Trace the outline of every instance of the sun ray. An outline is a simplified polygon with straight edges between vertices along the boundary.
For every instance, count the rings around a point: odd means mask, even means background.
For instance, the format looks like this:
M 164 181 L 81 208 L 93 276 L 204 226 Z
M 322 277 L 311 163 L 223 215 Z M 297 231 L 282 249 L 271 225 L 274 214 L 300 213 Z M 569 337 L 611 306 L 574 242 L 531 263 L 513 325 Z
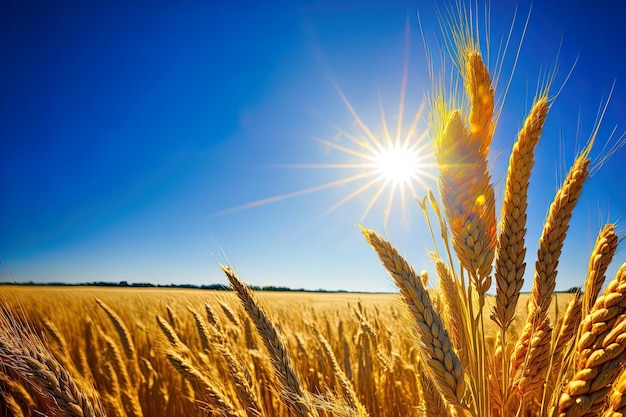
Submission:
M 391 211 L 393 201 L 398 184 L 393 182 L 391 188 L 389 192 L 389 196 L 385 210 L 384 214 L 383 227 L 386 230 Z
M 258 200 L 224 210 L 214 215 L 218 216 L 244 210 L 257 207 L 295 197 L 323 190 L 345 184 L 356 181 L 360 179 L 375 175 L 375 173 L 367 172 L 340 179 L 338 180 L 289 193 L 282 194 L 267 198 Z
M 404 141 L 404 145 L 408 145 L 413 135 L 415 135 L 417 131 L 417 125 L 422 115 L 425 108 L 426 102 L 423 100 L 414 117 L 407 134 Z M 415 144 L 419 143 L 425 140 L 428 136 L 428 131 L 425 129 L 419 137 L 415 138 Z
M 348 110 L 351 114 L 355 122 L 372 142 L 374 144 L 378 147 L 382 147 L 382 146 L 376 137 L 371 131 L 367 125 L 363 122 L 343 92 L 336 83 L 333 83 L 336 90 L 341 99 Z
M 360 221 L 363 222 L 376 202 L 377 201 L 387 185 L 388 185 L 388 181 L 386 181 L 381 184 L 379 188 L 373 197 L 371 198 L 366 207 Z
M 325 211 L 325 215 L 333 211 L 350 200 L 361 194 L 370 187 L 378 182 L 378 178 L 374 178 L 368 182 L 340 200 L 332 206 Z
M 365 168 L 369 167 L 369 164 L 359 163 L 338 163 L 336 164 L 276 164 L 268 165 L 268 167 L 277 168 L 284 168 L 307 169 L 337 169 L 360 168 Z
M 356 145 L 362 147 L 371 147 L 371 146 L 370 142 L 369 142 L 349 133 L 340 127 L 334 124 L 330 123 L 329 124 L 332 128 L 336 130 L 340 137 L 342 136 L 349 140 Z
M 407 222 L 407 216 L 406 218 L 407 213 L 406 206 L 406 191 L 407 187 L 400 187 L 401 202 L 402 214 L 402 218 L 403 222 Z
M 415 189 L 414 185 L 411 181 L 408 185 L 408 188 L 411 193 L 411 196 L 412 198 L 417 200 L 418 198 L 417 193 Z M 426 188 L 428 187 L 423 187 Z
M 387 123 L 386 124 L 386 119 L 384 109 L 382 102 L 382 96 L 381 98 L 379 94 L 379 105 L 381 116 L 381 123 L 386 146 L 390 146 L 392 142 Z
M 401 134 L 404 109 L 408 77 L 409 62 L 410 42 L 410 27 L 408 18 L 405 25 L 405 38 L 404 61 L 403 72 L 401 84 L 400 95 L 400 100 L 398 112 L 398 118 L 396 138 L 400 138 Z
M 355 150 L 326 140 L 315 138 L 310 138 L 313 140 L 322 144 L 341 151 L 364 159 L 368 159 L 369 155 Z

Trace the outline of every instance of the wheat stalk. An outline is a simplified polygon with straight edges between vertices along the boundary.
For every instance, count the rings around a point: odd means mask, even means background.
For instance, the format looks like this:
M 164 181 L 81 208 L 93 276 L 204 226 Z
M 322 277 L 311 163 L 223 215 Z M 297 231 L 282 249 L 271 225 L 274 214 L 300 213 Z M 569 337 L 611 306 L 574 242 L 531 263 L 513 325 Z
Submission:
M 603 417 L 623 417 L 626 413 L 626 370 L 624 370 L 619 376 L 616 380 L 611 393 L 609 397 L 608 406 L 606 410 L 603 415 Z
M 609 283 L 603 295 L 598 298 L 591 311 L 583 320 L 581 324 L 581 333 L 576 349 L 578 356 L 578 361 L 575 374 L 563 389 L 558 405 L 558 417 L 574 417 L 598 413 L 603 408 L 613 382 L 622 370 L 620 366 L 626 358 L 626 263 L 621 266 L 613 281 Z
M 200 385 L 207 393 L 216 407 L 218 408 L 220 414 L 226 417 L 242 417 L 240 413 L 236 411 L 232 403 L 222 392 L 218 387 L 190 363 L 176 352 L 170 350 L 165 356 L 175 370 L 180 373 L 183 377 L 187 378 Z
M 584 295 L 582 303 L 582 315 L 586 316 L 595 302 L 605 280 L 605 273 L 617 249 L 618 241 L 618 237 L 615 231 L 615 225 L 610 223 L 605 225 L 599 233 L 596 239 L 593 250 L 590 257 Z
M 0 362 L 16 371 L 19 376 L 33 388 L 42 390 L 47 397 L 55 402 L 61 412 L 70 417 L 106 417 L 97 399 L 93 397 L 93 392 L 88 393 L 78 384 L 70 373 L 59 363 L 32 329 L 23 325 L 2 306 L 0 310 Z
M 188 311 L 189 310 L 193 317 L 203 350 L 207 352 L 210 350 L 210 333 L 202 317 L 198 312 L 191 308 L 192 307 L 187 306 Z
M 344 372 L 340 367 L 333 350 L 328 341 L 319 331 L 316 327 L 311 326 L 312 331 L 318 339 L 326 356 L 330 361 L 333 372 L 338 382 L 344 399 L 349 407 L 354 410 L 355 416 L 359 416 L 363 417 L 368 415 L 367 411 L 359 399 L 350 380 L 349 380 Z
M 104 311 L 110 319 L 120 338 L 125 356 L 130 362 L 137 362 L 137 355 L 133 340 L 130 332 L 125 324 L 118 314 L 105 303 L 96 297 L 96 302 Z
M 495 126 L 494 119 L 494 89 L 491 83 L 491 78 L 487 67 L 484 62 L 480 53 L 474 50 L 466 52 L 465 75 L 465 83 L 466 89 L 470 103 L 469 121 L 470 131 L 473 137 L 481 143 L 480 152 L 484 159 L 488 153 Z
M 510 157 L 506 180 L 496 258 L 495 278 L 496 284 L 496 303 L 491 317 L 505 332 L 513 320 L 521 288 L 523 284 L 523 277 L 525 270 L 525 259 L 526 249 L 525 244 L 527 200 L 530 174 L 534 161 L 534 151 L 541 135 L 542 130 L 549 108 L 547 96 L 540 96 L 534 103 L 514 146 Z M 507 344 L 504 337 L 502 343 Z
M 495 198 L 488 171 L 486 159 L 480 155 L 480 144 L 472 141 L 459 111 L 451 111 L 445 119 L 445 126 L 433 141 L 439 172 L 438 184 L 445 212 L 452 235 L 452 243 L 461 264 L 470 274 L 478 294 L 484 295 L 491 285 L 490 274 L 496 246 Z
M 156 314 L 156 319 L 159 326 L 172 348 L 184 355 L 189 354 L 189 349 L 180 339 L 177 333 L 171 325 L 164 319 L 160 316 Z
M 367 229 L 361 228 L 366 240 L 378 255 L 382 263 L 394 280 L 399 289 L 404 300 L 415 320 L 415 329 L 419 337 L 419 342 L 418 346 L 427 369 L 432 376 L 433 380 L 445 401 L 460 412 L 466 409 L 463 400 L 465 393 L 465 382 L 460 360 L 452 348 L 448 334 L 443 325 L 440 317 L 434 310 L 428 293 L 424 288 L 420 278 L 415 273 L 411 267 L 397 252 L 393 246 L 374 232 Z
M 9 410 L 10 410 L 13 416 L 14 417 L 25 417 L 25 415 L 22 409 L 19 404 L 16 400 L 11 394 L 7 393 L 3 393 L 3 396 L 4 402 Z
M 301 417 L 317 416 L 315 409 L 311 406 L 301 382 L 294 370 L 287 350 L 276 328 L 248 286 L 236 275 L 232 269 L 223 265 L 219 265 L 226 275 L 231 286 L 236 293 L 246 311 L 255 325 L 270 355 L 276 373 L 286 392 L 290 407 L 294 413 Z
M 558 191 L 551 205 L 545 225 L 539 242 L 538 259 L 535 265 L 535 271 L 528 308 L 528 315 L 524 329 L 518 340 L 511 357 L 510 373 L 515 379 L 520 380 L 521 376 L 527 374 L 529 370 L 523 369 L 533 362 L 527 361 L 530 345 L 535 339 L 534 331 L 544 331 L 547 324 L 548 313 L 556 281 L 558 262 L 573 210 L 582 191 L 583 185 L 589 173 L 589 165 L 590 161 L 587 157 L 590 147 L 575 160 L 561 188 Z M 550 342 L 543 337 L 543 347 Z M 542 357 L 542 364 L 546 360 Z M 545 353 L 545 349 L 540 350 Z

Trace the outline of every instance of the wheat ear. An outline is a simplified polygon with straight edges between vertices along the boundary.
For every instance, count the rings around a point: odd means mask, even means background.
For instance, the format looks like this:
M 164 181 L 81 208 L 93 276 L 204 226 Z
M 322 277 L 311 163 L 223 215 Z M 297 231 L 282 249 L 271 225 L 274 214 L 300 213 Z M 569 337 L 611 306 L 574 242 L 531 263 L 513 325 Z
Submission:
M 480 152 L 481 144 L 472 140 L 459 111 L 452 111 L 446 117 L 445 126 L 435 138 L 433 143 L 439 171 L 438 185 L 446 216 L 451 230 L 453 246 L 462 265 L 470 274 L 479 295 L 483 296 L 491 285 L 491 272 L 496 243 L 495 196 L 487 166 L 487 162 Z
M 137 355 L 133 340 L 130 332 L 123 321 L 116 312 L 100 299 L 96 298 L 96 303 L 102 308 L 109 318 L 114 326 L 120 338 L 124 353 L 127 359 L 133 362 L 137 362 Z
M 11 394 L 7 393 L 3 393 L 3 397 L 4 403 L 5 403 L 7 408 L 11 411 L 12 417 L 25 417 L 25 415 L 22 409 L 19 404 L 16 400 Z
M 584 183 L 589 173 L 588 149 L 578 157 L 571 168 L 562 186 L 558 191 L 551 205 L 548 216 L 539 241 L 538 259 L 535 265 L 535 271 L 528 308 L 529 312 L 524 329 L 517 342 L 511 358 L 510 375 L 524 375 L 527 371 L 523 369 L 527 361 L 529 347 L 534 337 L 533 331 L 538 328 L 543 328 L 543 324 L 546 320 L 556 281 L 558 262 L 569 225 L 573 210 L 581 194 Z
M 435 415 L 439 417 L 450 417 L 450 413 L 448 408 L 444 402 L 440 393 L 429 374 L 425 371 L 423 361 L 419 359 L 416 366 L 417 370 L 420 399 L 420 406 L 423 416 Z
M 311 327 L 315 335 L 318 339 L 326 355 L 330 361 L 335 376 L 339 384 L 343 397 L 347 403 L 347 405 L 354 410 L 355 417 L 358 416 L 364 417 L 368 415 L 367 410 L 360 401 L 351 382 L 347 377 L 343 370 L 340 367 L 333 350 L 326 338 L 313 326 Z
M 198 312 L 191 308 L 192 307 L 187 306 L 187 308 L 193 316 L 196 326 L 200 340 L 201 344 L 203 350 L 208 352 L 210 349 L 210 333 L 202 317 Z
M 0 373 L 0 386 L 2 387 L 2 391 L 5 392 L 10 391 L 14 395 L 14 399 L 21 401 L 28 409 L 33 409 L 36 405 L 31 395 L 26 388 L 19 381 L 3 372 L 7 370 L 2 370 Z
M 619 376 L 616 381 L 611 392 L 608 403 L 608 407 L 602 417 L 622 417 L 626 415 L 626 370 L 624 370 Z
M 496 286 L 496 303 L 491 317 L 504 331 L 508 328 L 513 320 L 526 266 L 525 261 L 526 248 L 525 244 L 527 200 L 530 175 L 534 160 L 534 152 L 541 135 L 542 129 L 549 109 L 548 98 L 542 95 L 534 103 L 514 146 L 510 157 L 506 180 L 496 258 L 495 276 Z M 506 344 L 504 337 L 502 342 Z
M 67 346 L 67 343 L 64 337 L 53 322 L 47 318 L 43 318 L 42 322 L 46 330 L 48 335 L 52 338 L 57 346 L 58 352 L 60 356 L 61 361 L 66 365 L 71 363 L 71 359 L 69 355 L 69 350 Z
M 443 325 L 440 317 L 434 310 L 428 293 L 423 286 L 420 277 L 416 275 L 410 265 L 399 255 L 394 247 L 374 232 L 367 229 L 361 228 L 366 240 L 378 255 L 382 263 L 394 280 L 399 289 L 404 300 L 415 320 L 415 329 L 418 335 L 419 342 L 418 347 L 428 372 L 432 375 L 433 380 L 445 401 L 460 412 L 467 408 L 462 404 L 465 393 L 465 382 L 460 360 L 452 348 L 449 336 Z
M 536 264 L 529 305 L 529 316 L 538 312 L 541 316 L 546 316 L 550 306 L 556 281 L 557 269 L 559 260 L 573 210 L 582 192 L 583 186 L 588 176 L 590 162 L 587 150 L 576 159 L 569 172 L 563 184 L 557 193 L 552 203 L 540 238 Z
M 540 388 L 544 384 L 546 375 L 550 366 L 552 329 L 548 317 L 534 316 L 538 321 L 528 321 L 523 329 L 524 345 L 519 345 L 517 349 L 513 352 L 512 364 L 514 372 L 510 373 L 512 380 L 512 387 L 517 391 L 523 403 L 525 398 Z
M 462 347 L 466 340 L 468 340 L 465 334 L 466 330 L 464 322 L 462 309 L 463 303 L 461 295 L 461 290 L 449 267 L 441 258 L 434 254 L 430 254 L 434 261 L 439 279 L 439 286 L 444 302 L 444 310 L 446 319 L 447 329 L 449 329 L 452 342 L 454 347 L 459 354 L 460 358 L 463 362 L 468 360 L 465 351 Z
M 0 307 L 0 362 L 16 371 L 21 378 L 33 388 L 43 391 L 45 395 L 55 403 L 63 414 L 70 417 L 106 417 L 97 399 L 88 394 L 74 379 L 70 372 L 59 363 L 32 329 L 21 324 L 19 320 L 6 311 L 4 307 Z
M 233 354 L 230 348 L 227 344 L 220 344 L 218 348 L 224 358 L 227 365 L 229 374 L 235 388 L 237 395 L 245 407 L 247 415 L 258 416 L 262 415 L 260 403 L 254 390 L 245 375 L 241 363 Z
M 495 126 L 494 119 L 494 89 L 491 84 L 491 80 L 488 68 L 484 62 L 480 53 L 476 51 L 471 51 L 467 53 L 465 67 L 466 65 L 465 73 L 466 77 L 465 82 L 466 89 L 470 103 L 469 121 L 471 134 L 481 142 L 480 152 L 485 159 L 488 153 Z
M 575 417 L 599 413 L 604 406 L 612 384 L 621 371 L 621 364 L 626 358 L 626 262 L 620 268 L 614 280 L 609 283 L 603 295 L 598 298 L 589 314 L 582 320 L 580 337 L 576 347 L 578 355 L 578 362 L 574 376 L 565 386 L 559 400 L 558 413 L 559 417 Z
M 138 400 L 137 390 L 132 386 L 126 365 L 123 360 L 119 349 L 117 345 L 110 337 L 103 335 L 103 338 L 107 346 L 107 355 L 110 357 L 111 363 L 117 374 L 119 380 L 121 391 L 121 398 L 125 410 L 130 417 L 142 417 L 143 413 Z
M 105 361 L 103 365 L 102 364 L 103 371 L 102 373 L 106 382 L 106 392 L 103 396 L 105 401 L 109 407 L 109 409 L 113 409 L 115 417 L 128 417 L 123 407 L 120 402 L 120 399 L 122 395 L 122 391 L 119 383 L 119 379 L 111 361 Z
M 170 350 L 166 355 L 168 360 L 175 370 L 185 378 L 187 378 L 201 386 L 206 392 L 218 410 L 219 415 L 226 417 L 241 417 L 240 413 L 236 411 L 233 405 L 230 401 L 212 381 L 211 381 L 205 376 L 195 367 L 177 353 Z
M 568 305 L 563 317 L 561 326 L 554 342 L 552 363 L 551 376 L 555 376 L 559 375 L 564 359 L 564 353 L 568 351 L 571 344 L 575 339 L 576 333 L 579 327 L 582 317 L 581 313 L 582 307 L 582 294 L 578 290 Z
M 234 310 L 226 303 L 222 301 L 219 301 L 220 306 L 225 315 L 228 319 L 232 323 L 238 328 L 242 327 L 241 326 L 241 325 Z
M 159 315 L 156 315 L 156 319 L 159 326 L 169 343 L 174 349 L 182 354 L 187 355 L 189 351 L 188 347 L 181 341 L 177 333 L 169 323 Z
M 216 314 L 214 310 L 209 304 L 205 304 L 205 308 L 207 316 L 207 318 L 210 324 L 215 327 L 218 332 L 221 333 L 222 331 L 221 325 L 217 315 Z
M 258 301 L 251 289 L 236 275 L 232 269 L 224 265 L 220 265 L 233 289 L 239 298 L 245 310 L 255 325 L 270 355 L 275 372 L 286 391 L 286 396 L 289 401 L 288 404 L 294 413 L 301 417 L 318 416 L 315 408 L 311 406 L 301 382 L 292 365 L 287 349 L 276 328 Z
M 618 237 L 615 231 L 615 225 L 610 223 L 605 225 L 599 233 L 596 239 L 593 250 L 590 257 L 584 295 L 582 305 L 582 315 L 586 316 L 595 302 L 605 280 L 605 273 L 616 251 L 618 244 Z

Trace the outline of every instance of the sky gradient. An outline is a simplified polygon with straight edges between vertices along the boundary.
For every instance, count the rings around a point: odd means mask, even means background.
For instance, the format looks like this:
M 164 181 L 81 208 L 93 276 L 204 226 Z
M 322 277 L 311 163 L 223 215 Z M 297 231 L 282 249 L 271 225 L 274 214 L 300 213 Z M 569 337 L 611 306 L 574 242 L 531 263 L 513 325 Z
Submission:
M 374 193 L 375 187 L 328 213 L 329 208 L 363 184 L 358 182 L 308 193 L 243 210 L 230 210 L 253 202 L 312 188 L 355 174 L 350 169 L 310 169 L 287 167 L 296 164 L 349 163 L 353 157 L 311 138 L 347 145 L 337 134 L 336 126 L 357 135 L 362 134 L 337 92 L 336 84 L 373 132 L 380 132 L 379 98 L 392 127 L 397 121 L 403 67 L 409 62 L 404 119 L 412 119 L 429 87 L 425 54 L 417 18 L 419 12 L 426 39 L 433 49 L 438 27 L 433 0 L 408 2 L 310 1 L 276 2 L 264 7 L 257 2 L 92 2 L 3 2 L 0 11 L 1 94 L 0 255 L 9 269 L 0 271 L 0 281 L 114 281 L 205 284 L 226 282 L 215 260 L 228 261 L 248 284 L 336 290 L 391 291 L 395 289 L 356 226 Z M 592 157 L 597 157 L 616 125 L 618 136 L 626 130 L 626 63 L 620 49 L 624 39 L 622 24 L 626 6 L 606 0 L 598 0 L 591 9 L 580 2 L 535 2 L 516 70 L 493 141 L 490 162 L 498 202 L 502 192 L 509 153 L 540 79 L 559 62 L 553 94 L 559 89 L 577 58 L 577 63 L 548 116 L 530 186 L 527 243 L 527 280 L 524 289 L 528 291 L 539 237 L 550 202 L 568 167 L 591 133 L 599 108 L 616 82 Z M 619 221 L 626 211 L 626 150 L 620 151 L 589 179 L 574 215 L 557 277 L 557 290 L 582 284 L 596 233 L 606 220 Z M 403 212 L 397 198 L 386 226 L 384 222 L 386 202 L 382 197 L 361 223 L 385 234 L 418 270 L 434 271 L 426 253 L 432 246 L 419 205 L 409 199 Z M 500 87 L 505 85 L 530 2 L 504 1 L 491 5 L 492 44 L 506 35 L 517 4 L 518 16 Z M 619 251 L 609 272 L 613 274 L 626 257 Z M 409 60 L 405 60 L 405 28 L 410 27 Z M 417 129 L 426 129 L 426 112 Z

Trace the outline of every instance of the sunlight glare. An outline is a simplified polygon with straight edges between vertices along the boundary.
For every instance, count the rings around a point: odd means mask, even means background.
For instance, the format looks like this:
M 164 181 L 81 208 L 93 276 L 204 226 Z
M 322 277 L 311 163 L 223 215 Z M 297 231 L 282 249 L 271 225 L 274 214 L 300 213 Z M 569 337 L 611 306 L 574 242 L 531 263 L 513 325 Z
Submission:
M 380 118 L 380 125 L 376 126 L 363 120 L 338 85 L 333 80 L 332 83 L 360 132 L 352 132 L 327 122 L 336 132 L 335 141 L 314 137 L 309 138 L 323 145 L 325 149 L 338 151 L 351 159 L 349 161 L 332 163 L 273 165 L 281 167 L 313 169 L 333 169 L 343 171 L 339 179 L 304 189 L 254 201 L 219 212 L 218 215 L 244 210 L 327 189 L 347 185 L 352 186 L 344 197 L 327 209 L 326 214 L 360 196 L 366 196 L 367 203 L 360 220 L 362 223 L 377 202 L 386 200 L 383 224 L 385 230 L 392 213 L 393 202 L 399 202 L 403 213 L 403 219 L 406 219 L 406 203 L 408 198 L 418 199 L 416 188 L 429 189 L 425 181 L 436 180 L 434 157 L 428 139 L 427 128 L 418 125 L 425 107 L 424 99 L 414 114 L 410 124 L 405 124 L 405 104 L 408 75 L 409 28 L 408 22 L 405 31 L 405 58 L 400 91 L 400 100 L 396 116 L 395 131 L 390 131 L 381 98 L 379 96 Z
M 419 157 L 414 151 L 405 146 L 397 145 L 391 145 L 390 147 L 380 150 L 375 153 L 374 165 L 383 180 L 391 181 L 395 184 L 399 185 L 408 183 L 418 174 L 419 164 Z

